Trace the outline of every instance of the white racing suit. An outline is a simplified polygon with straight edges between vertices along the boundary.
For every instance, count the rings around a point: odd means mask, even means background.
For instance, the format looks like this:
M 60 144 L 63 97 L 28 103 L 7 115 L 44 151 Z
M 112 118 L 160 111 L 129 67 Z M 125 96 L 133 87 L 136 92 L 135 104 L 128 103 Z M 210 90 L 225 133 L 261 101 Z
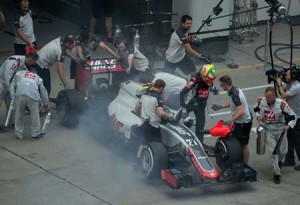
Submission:
M 15 112 L 15 130 L 17 138 L 23 138 L 24 126 L 24 109 L 26 105 L 29 109 L 31 117 L 31 125 L 32 137 L 37 137 L 41 131 L 39 111 L 40 103 L 41 101 L 44 105 L 48 105 L 49 102 L 47 90 L 45 88 L 43 84 L 43 80 L 35 73 L 28 71 L 20 71 L 16 73 L 16 74 L 11 84 L 10 89 L 11 94 L 12 98 L 12 102 L 14 102 L 16 111 Z
M 27 70 L 27 68 L 25 64 L 25 56 L 21 56 L 15 55 L 10 57 L 5 61 L 4 62 L 0 68 L 0 102 L 4 100 L 6 105 L 9 106 L 10 102 L 10 96 L 9 94 L 10 84 L 13 78 L 16 73 L 17 72 L 21 70 Z
M 296 123 L 296 118 L 294 113 L 286 102 L 278 98 L 276 98 L 274 105 L 270 106 L 267 103 L 265 97 L 263 97 L 258 99 L 258 103 L 254 106 L 254 110 L 256 113 L 257 117 L 262 116 L 266 135 L 266 146 L 270 154 L 272 163 L 273 173 L 275 175 L 280 175 L 280 170 L 278 162 L 279 161 L 283 162 L 288 149 L 287 146 L 287 140 L 286 133 L 282 140 L 281 146 L 280 146 L 278 155 L 273 155 L 272 153 L 274 150 L 282 132 L 284 130 L 285 124 L 284 114 L 290 116 L 292 120 L 288 122 L 290 129 L 294 127 Z

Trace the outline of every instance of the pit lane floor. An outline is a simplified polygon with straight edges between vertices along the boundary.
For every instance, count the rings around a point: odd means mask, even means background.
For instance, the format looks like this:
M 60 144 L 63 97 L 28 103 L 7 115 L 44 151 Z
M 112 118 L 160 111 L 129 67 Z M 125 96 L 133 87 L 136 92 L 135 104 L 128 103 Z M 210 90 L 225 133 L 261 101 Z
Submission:
M 96 204 L 131 205 L 148 205 L 185 204 L 189 205 L 200 204 L 229 204 L 234 205 L 245 204 L 249 205 L 264 204 L 280 205 L 285 203 L 298 204 L 300 199 L 300 173 L 289 167 L 282 169 L 283 182 L 279 185 L 275 185 L 272 178 L 271 163 L 268 154 L 261 156 L 256 155 L 255 133 L 251 133 L 250 144 L 250 166 L 257 170 L 259 182 L 254 183 L 197 187 L 189 189 L 172 190 L 160 181 L 149 181 L 140 173 L 132 170 L 128 148 L 122 143 L 99 129 L 96 119 L 89 119 L 77 129 L 72 130 L 61 127 L 58 122 L 53 110 L 53 118 L 47 134 L 44 138 L 38 141 L 32 141 L 28 138 L 20 142 L 15 139 L 14 131 L 11 127 L 6 133 L 0 135 L 0 204 L 11 205 L 30 205 L 34 204 L 65 205 L 92 205 Z M 225 62 L 215 63 L 219 73 L 219 77 L 224 74 L 232 76 L 234 83 L 242 88 L 249 88 L 255 86 L 265 85 L 267 80 L 262 67 L 253 54 L 255 48 L 265 42 L 263 33 L 253 43 L 239 44 L 235 42 L 230 42 L 229 52 L 224 56 Z M 60 21 L 53 27 L 55 32 L 50 37 L 44 35 L 40 42 L 47 42 L 58 36 L 60 26 L 68 27 L 70 32 L 76 32 L 78 27 L 66 21 Z M 285 25 L 278 24 L 274 34 L 274 42 L 288 43 L 288 32 L 283 29 Z M 253 90 L 245 91 L 249 106 L 253 105 L 258 97 L 263 95 L 264 87 Z M 227 119 L 229 114 L 217 115 L 212 118 L 208 117 L 206 127 L 210 127 L 220 119 Z M 61 89 L 56 73 L 52 72 L 53 96 Z M 210 96 L 208 103 L 208 107 L 213 103 L 228 99 L 226 93 L 218 96 Z M 240 65 L 240 69 L 231 70 L 226 68 L 233 58 Z M 295 43 L 299 43 L 299 27 L 295 27 Z M 1 106 L 0 119 L 4 122 L 5 109 Z M 205 143 L 213 145 L 215 140 L 205 137 Z M 299 59 L 300 55 L 297 49 L 294 53 L 295 59 Z M 65 70 L 68 74 L 69 61 L 65 61 Z M 0 34 L 1 43 L 8 42 L 3 40 L 3 34 Z M 282 55 L 288 59 L 288 51 Z M 208 108 L 207 113 L 213 114 L 212 110 Z M 100 52 L 93 55 L 98 56 L 104 54 Z M 157 62 L 158 68 L 162 62 Z M 1 60 L 5 59 L 5 56 L 1 56 Z M 258 124 L 254 121 L 254 128 Z M 261 28 L 261 33 L 265 29 Z M 94 123 L 95 127 L 90 127 Z

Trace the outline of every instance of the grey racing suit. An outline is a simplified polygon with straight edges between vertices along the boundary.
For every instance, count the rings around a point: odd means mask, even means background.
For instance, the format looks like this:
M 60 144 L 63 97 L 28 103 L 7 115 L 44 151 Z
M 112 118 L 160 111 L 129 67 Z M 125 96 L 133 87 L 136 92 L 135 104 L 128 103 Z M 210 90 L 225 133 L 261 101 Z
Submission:
M 45 105 L 49 104 L 48 94 L 43 84 L 43 80 L 35 73 L 28 71 L 19 71 L 15 76 L 11 84 L 10 89 L 11 94 L 12 98 L 12 102 L 14 102 L 16 111 L 15 114 L 15 130 L 17 138 L 23 138 L 24 126 L 24 109 L 26 105 L 29 109 L 31 117 L 31 125 L 32 137 L 35 137 L 39 135 L 41 131 L 39 111 L 40 103 L 41 101 Z
M 287 152 L 287 141 L 286 132 L 282 142 L 279 151 L 279 155 L 273 155 L 272 153 L 274 150 L 282 132 L 285 126 L 285 122 L 284 115 L 288 115 L 292 119 L 287 123 L 292 129 L 296 123 L 296 119 L 294 111 L 292 110 L 286 102 L 278 98 L 276 98 L 274 105 L 269 106 L 266 101 L 265 97 L 263 97 L 258 99 L 258 103 L 254 106 L 254 110 L 256 113 L 257 117 L 263 117 L 263 121 L 266 134 L 266 145 L 269 152 L 271 156 L 273 171 L 274 175 L 280 175 L 280 169 L 278 164 L 278 160 L 283 162 L 285 160 L 285 156 Z
M 14 76 L 18 71 L 23 70 L 27 70 L 27 68 L 25 64 L 25 56 L 21 56 L 15 55 L 10 57 L 5 61 L 4 62 L 0 68 L 0 101 L 4 100 L 5 98 L 5 104 L 8 105 L 10 104 L 10 96 L 9 94 L 10 84 Z

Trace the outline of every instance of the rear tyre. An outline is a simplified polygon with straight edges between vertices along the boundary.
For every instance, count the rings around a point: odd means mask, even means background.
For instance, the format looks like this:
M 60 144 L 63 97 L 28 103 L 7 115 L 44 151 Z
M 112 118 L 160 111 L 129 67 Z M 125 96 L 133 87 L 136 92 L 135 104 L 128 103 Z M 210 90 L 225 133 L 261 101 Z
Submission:
M 145 146 L 142 151 L 140 158 L 140 164 L 142 172 L 148 177 L 151 178 L 160 176 L 160 172 L 162 169 L 166 169 L 168 166 L 168 156 L 167 151 L 163 144 L 158 142 L 152 142 Z
M 224 170 L 229 168 L 233 166 L 234 163 L 241 163 L 243 160 L 243 148 L 239 141 L 233 136 L 228 136 L 225 138 L 219 138 L 216 143 L 215 148 L 215 155 L 217 164 L 221 170 Z
M 56 101 L 56 105 L 57 115 L 59 119 L 61 124 L 65 127 L 70 128 L 74 128 L 78 126 L 79 122 L 79 117 L 81 113 L 82 113 L 85 106 L 84 105 L 84 101 L 81 96 L 78 90 L 72 89 L 74 90 L 63 90 L 58 93 Z

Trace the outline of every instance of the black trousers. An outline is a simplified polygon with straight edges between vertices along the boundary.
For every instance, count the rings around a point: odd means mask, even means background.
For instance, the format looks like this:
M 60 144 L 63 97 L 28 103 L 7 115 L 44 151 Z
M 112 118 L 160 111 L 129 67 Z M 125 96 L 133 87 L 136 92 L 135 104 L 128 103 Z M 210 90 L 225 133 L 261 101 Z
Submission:
M 196 72 L 196 68 L 191 59 L 186 55 L 185 56 L 182 60 L 177 63 L 173 63 L 169 62 L 166 60 L 165 62 L 165 66 L 164 71 L 171 74 L 174 74 L 177 67 L 179 67 L 182 72 L 186 75 L 189 75 L 195 72 Z
M 192 111 L 194 112 L 196 120 L 196 127 L 195 134 L 202 144 L 204 140 L 204 134 L 200 132 L 204 129 L 206 118 L 205 113 L 206 103 L 207 105 L 207 100 L 206 100 L 194 98 L 186 105 L 187 114 L 188 113 Z
M 289 129 L 287 134 L 288 144 L 288 152 L 286 156 L 285 162 L 288 163 L 294 164 L 295 162 L 295 157 L 294 152 L 295 150 L 299 161 L 300 161 L 300 119 L 298 119 L 296 123 L 296 124 L 293 129 Z
M 43 80 L 44 87 L 45 87 L 48 93 L 48 97 L 50 95 L 51 89 L 51 77 L 49 68 L 42 68 L 37 65 L 35 65 L 35 67 L 37 71 L 37 73 Z

